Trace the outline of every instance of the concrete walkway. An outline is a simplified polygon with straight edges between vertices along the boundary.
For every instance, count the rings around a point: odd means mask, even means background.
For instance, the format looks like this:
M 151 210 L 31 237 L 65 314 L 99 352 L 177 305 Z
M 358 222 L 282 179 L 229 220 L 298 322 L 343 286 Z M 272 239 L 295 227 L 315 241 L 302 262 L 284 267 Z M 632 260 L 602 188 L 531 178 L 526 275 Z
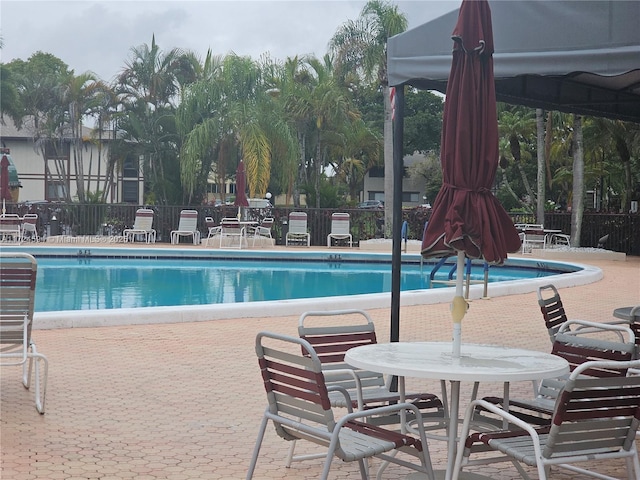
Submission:
M 296 335 L 297 317 L 220 320 L 192 323 L 43 330 L 33 331 L 38 349 L 49 357 L 50 373 L 45 416 L 36 413 L 31 392 L 22 387 L 17 367 L 2 367 L 0 380 L 1 462 L 0 478 L 4 480 L 54 479 L 164 479 L 171 480 L 244 478 L 266 400 L 254 352 L 254 341 L 257 331 L 269 330 Z M 502 344 L 545 351 L 551 348 L 534 293 L 473 301 L 463 323 L 463 342 Z M 560 290 L 569 317 L 598 321 L 611 320 L 613 308 L 640 303 L 640 257 L 628 257 L 626 261 L 584 261 L 603 269 L 605 278 L 594 284 Z M 451 324 L 448 304 L 402 307 L 400 333 L 401 341 L 450 341 Z M 278 438 L 270 425 L 257 466 L 255 479 L 316 479 L 320 474 L 323 462 L 316 460 L 295 463 L 290 469 L 283 468 L 288 443 Z M 474 468 L 494 480 L 512 480 L 520 477 L 509 463 Z M 330 479 L 359 478 L 357 465 L 334 461 Z M 389 338 L 389 310 L 371 310 L 381 342 Z M 601 463 L 601 472 L 622 477 L 622 461 Z M 443 444 L 431 441 L 430 446 L 435 466 L 444 465 Z M 394 466 L 386 471 L 384 479 L 402 479 L 411 471 Z M 439 392 L 439 385 L 409 380 L 408 387 Z M 586 477 L 554 471 L 552 478 L 560 480 L 578 480 Z M 483 384 L 479 395 L 501 392 L 502 385 Z M 530 395 L 531 384 L 516 384 L 512 395 Z M 299 451 L 314 450 L 300 444 Z

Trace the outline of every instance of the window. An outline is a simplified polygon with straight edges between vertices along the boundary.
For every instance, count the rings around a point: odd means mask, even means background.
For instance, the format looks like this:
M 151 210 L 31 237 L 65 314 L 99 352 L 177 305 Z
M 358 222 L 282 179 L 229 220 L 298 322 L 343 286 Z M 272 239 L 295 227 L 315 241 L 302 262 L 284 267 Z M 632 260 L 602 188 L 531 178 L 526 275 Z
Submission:
M 46 183 L 46 199 L 52 201 L 58 201 L 66 199 L 65 192 L 65 187 L 64 183 L 60 182 L 56 182 L 48 179 Z
M 418 203 L 421 203 L 421 198 L 419 192 L 403 192 L 402 202 Z
M 123 178 L 138 178 L 139 174 L 139 163 L 138 159 L 135 154 L 129 153 L 126 157 L 123 163 Z
M 136 180 L 122 180 L 122 201 L 129 203 L 138 203 L 139 191 L 139 182 Z
M 369 170 L 369 177 L 374 178 L 384 178 L 384 166 L 380 166 L 378 167 L 374 167 Z
M 47 142 L 45 149 L 46 160 L 45 165 L 45 199 L 50 201 L 67 200 L 68 196 L 69 186 L 70 156 L 70 147 L 68 143 L 57 145 L 53 142 Z

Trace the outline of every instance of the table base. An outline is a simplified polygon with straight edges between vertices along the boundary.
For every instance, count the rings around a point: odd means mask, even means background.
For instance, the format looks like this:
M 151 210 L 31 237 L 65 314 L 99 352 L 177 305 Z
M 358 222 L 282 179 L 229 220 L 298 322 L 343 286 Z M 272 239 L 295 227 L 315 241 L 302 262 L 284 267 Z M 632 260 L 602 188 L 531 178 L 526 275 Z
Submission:
M 474 473 L 470 472 L 466 472 L 462 471 L 459 477 L 460 480 L 493 480 L 492 477 Z M 420 472 L 416 472 L 410 474 L 405 477 L 406 480 L 428 480 L 428 476 L 425 474 Z M 445 470 L 434 470 L 436 480 L 445 480 Z

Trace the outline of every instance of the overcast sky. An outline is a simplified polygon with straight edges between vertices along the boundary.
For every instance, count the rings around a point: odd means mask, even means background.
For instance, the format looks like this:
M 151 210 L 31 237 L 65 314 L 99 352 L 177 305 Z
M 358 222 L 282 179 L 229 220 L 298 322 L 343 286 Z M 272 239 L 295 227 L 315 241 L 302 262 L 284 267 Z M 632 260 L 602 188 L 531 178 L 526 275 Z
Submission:
M 102 80 L 111 81 L 123 68 L 133 48 L 145 44 L 150 45 L 153 33 L 157 43 L 165 53 L 176 47 L 194 51 L 203 60 L 208 49 L 218 56 L 233 52 L 257 59 L 267 51 L 273 59 L 283 60 L 290 56 L 312 53 L 322 57 L 327 51 L 328 41 L 340 26 L 349 20 L 356 20 L 366 1 L 332 0 L 175 1 L 155 0 L 126 1 L 120 0 L 86 1 L 42 0 L 2 0 L 0 6 L 0 29 L 4 45 L 0 53 L 1 61 L 5 63 L 17 58 L 26 60 L 37 51 L 51 53 L 69 65 L 78 74 L 88 71 L 96 73 Z M 459 7 L 460 0 L 400 0 L 395 2 L 408 19 L 410 29 Z

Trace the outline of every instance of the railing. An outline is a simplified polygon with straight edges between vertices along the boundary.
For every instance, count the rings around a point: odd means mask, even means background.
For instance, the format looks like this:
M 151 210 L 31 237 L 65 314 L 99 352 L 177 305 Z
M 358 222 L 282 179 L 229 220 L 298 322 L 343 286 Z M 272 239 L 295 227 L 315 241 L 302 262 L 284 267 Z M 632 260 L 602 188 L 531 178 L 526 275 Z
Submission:
M 39 204 L 6 204 L 7 213 L 16 213 L 22 216 L 26 213 L 38 213 L 38 231 L 44 236 L 60 234 L 73 236 L 88 235 L 121 236 L 123 229 L 133 226 L 136 210 L 141 206 L 126 204 L 83 204 L 45 203 Z M 581 247 L 597 247 L 600 239 L 609 234 L 603 248 L 633 255 L 640 255 L 640 214 L 609 214 L 588 212 L 583 215 Z M 351 209 L 325 209 L 303 208 L 308 216 L 308 227 L 311 234 L 311 245 L 326 245 L 326 239 L 331 229 L 331 214 L 337 211 L 350 213 L 350 227 L 355 246 L 361 241 L 384 237 L 384 212 L 379 210 Z M 205 217 L 210 216 L 218 224 L 223 217 L 236 217 L 238 207 L 230 206 L 149 206 L 155 212 L 154 227 L 157 232 L 157 241 L 170 243 L 170 231 L 178 227 L 180 211 L 186 208 L 198 210 L 198 227 L 206 239 Z M 281 245 L 288 226 L 288 215 L 294 208 L 277 207 L 270 209 L 248 209 L 248 217 L 257 221 L 268 215 L 274 218 L 272 236 Z M 418 208 L 403 210 L 403 220 L 408 222 L 409 239 L 421 239 L 425 224 L 429 219 L 430 211 Z M 571 213 L 546 213 L 544 227 L 559 230 L 567 234 L 571 232 Z M 535 220 L 531 215 L 513 214 L 514 223 L 531 223 Z

